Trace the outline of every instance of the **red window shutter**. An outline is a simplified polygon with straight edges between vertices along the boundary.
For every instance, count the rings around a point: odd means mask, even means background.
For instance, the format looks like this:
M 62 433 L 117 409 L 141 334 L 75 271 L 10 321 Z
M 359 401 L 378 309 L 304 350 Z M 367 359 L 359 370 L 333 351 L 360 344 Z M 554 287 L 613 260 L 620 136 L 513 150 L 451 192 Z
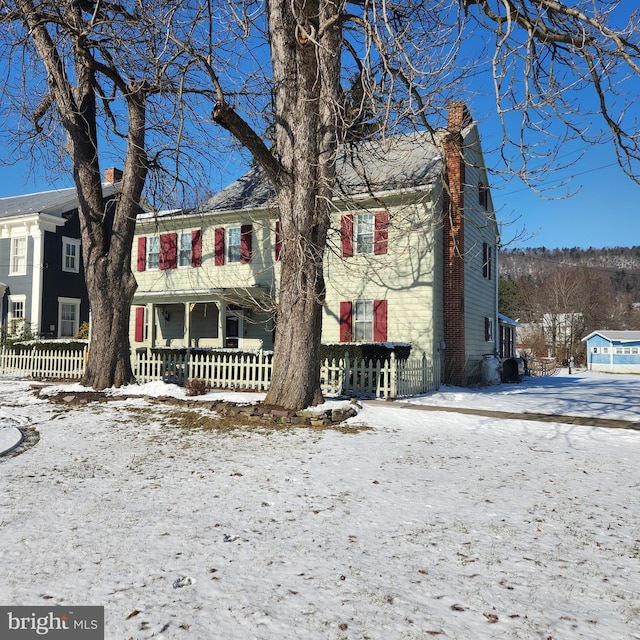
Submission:
M 275 260 L 279 262 L 282 248 L 281 222 L 278 219 L 275 224 Z
M 216 228 L 215 233 L 214 262 L 215 266 L 220 266 L 225 264 L 225 232 L 224 228 Z
M 387 306 L 388 308 L 387 300 L 375 300 L 373 303 L 374 325 L 373 330 L 373 338 L 375 342 L 387 342 Z
M 353 255 L 353 235 L 354 231 L 353 216 L 352 214 L 344 214 L 341 219 L 342 257 L 348 257 Z
M 386 254 L 388 247 L 388 227 L 389 215 L 387 211 L 380 211 L 375 213 L 374 240 L 374 253 L 378 255 Z
M 252 252 L 252 225 L 241 225 L 241 232 L 240 245 L 241 263 L 244 264 L 251 262 Z
M 137 271 L 146 271 L 146 237 L 138 237 L 138 246 L 137 267 Z
M 348 301 L 340 302 L 340 314 L 339 318 L 340 326 L 340 342 L 348 342 L 352 340 L 353 333 L 352 330 L 352 303 Z
M 170 234 L 162 234 L 160 237 L 160 245 L 159 268 L 163 270 L 174 269 L 177 267 L 177 233 L 172 233 Z
M 143 342 L 144 338 L 144 323 L 145 307 L 136 307 L 135 318 L 135 336 L 134 338 L 135 342 Z
M 200 267 L 202 264 L 202 239 L 201 230 L 192 230 L 191 249 L 191 267 Z

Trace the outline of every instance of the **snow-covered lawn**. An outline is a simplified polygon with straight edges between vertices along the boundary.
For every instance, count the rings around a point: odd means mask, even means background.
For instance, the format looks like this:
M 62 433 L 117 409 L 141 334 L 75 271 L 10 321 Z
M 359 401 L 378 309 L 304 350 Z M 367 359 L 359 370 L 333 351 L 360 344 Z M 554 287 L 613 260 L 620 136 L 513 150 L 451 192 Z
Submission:
M 365 406 L 347 430 L 185 427 L 182 410 L 125 394 L 105 403 L 69 407 L 33 397 L 26 382 L 0 379 L 0 429 L 30 423 L 40 431 L 40 443 L 19 456 L 0 459 L 0 605 L 104 605 L 107 640 L 162 638 L 191 640 L 352 639 L 400 640 L 405 638 L 640 639 L 640 432 L 398 408 L 392 403 Z M 640 420 L 640 377 L 566 372 L 556 377 L 471 392 L 451 387 L 414 401 L 420 403 Z M 179 389 L 155 386 L 146 392 L 180 394 Z

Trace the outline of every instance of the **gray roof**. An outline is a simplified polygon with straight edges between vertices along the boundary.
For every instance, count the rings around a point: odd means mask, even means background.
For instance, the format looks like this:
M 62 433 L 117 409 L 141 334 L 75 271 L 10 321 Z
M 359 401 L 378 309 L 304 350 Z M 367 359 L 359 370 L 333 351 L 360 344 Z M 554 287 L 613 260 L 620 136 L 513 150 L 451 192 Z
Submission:
M 58 216 L 77 208 L 78 204 L 75 187 L 10 197 L 0 198 L 0 218 L 4 218 L 37 213 L 41 213 Z M 103 195 L 107 197 L 115 193 L 116 187 L 110 183 L 103 183 Z
M 594 331 L 581 340 L 585 341 L 594 336 L 598 335 L 613 342 L 640 342 L 640 331 L 628 330 L 605 330 L 601 331 Z
M 341 148 L 337 162 L 337 174 L 336 195 L 352 196 L 425 186 L 434 183 L 442 169 L 441 151 L 430 132 L 422 131 L 399 136 L 393 136 Z M 227 211 L 261 207 L 274 204 L 275 192 L 264 171 L 259 167 L 254 167 L 247 173 L 211 198 L 203 209 L 207 211 Z

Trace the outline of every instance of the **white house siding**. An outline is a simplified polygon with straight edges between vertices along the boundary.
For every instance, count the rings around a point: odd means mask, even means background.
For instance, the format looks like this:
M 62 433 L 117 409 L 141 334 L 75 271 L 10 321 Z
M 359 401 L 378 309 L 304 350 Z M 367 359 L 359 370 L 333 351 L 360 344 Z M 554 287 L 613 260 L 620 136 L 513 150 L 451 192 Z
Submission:
M 133 347 L 147 346 L 190 347 L 225 347 L 225 324 L 227 312 L 241 317 L 241 334 L 238 346 L 245 349 L 272 349 L 272 324 L 269 300 L 274 296 L 274 235 L 275 222 L 267 210 L 253 212 L 239 212 L 178 215 L 169 214 L 147 219 L 143 218 L 138 221 L 134 243 L 132 263 L 138 286 L 131 315 L 130 334 Z M 146 254 L 150 236 L 194 231 L 199 229 L 201 236 L 201 266 L 180 266 L 164 269 L 138 269 L 139 249 L 138 237 L 147 237 Z M 226 258 L 223 265 L 215 265 L 216 229 L 225 229 L 251 224 L 251 260 L 246 263 L 229 263 Z M 136 340 L 136 307 L 147 306 L 147 315 L 155 318 L 154 333 L 148 327 L 143 340 Z M 187 336 L 187 321 L 189 325 L 189 340 Z
M 466 164 L 464 195 L 465 223 L 465 333 L 466 371 L 470 381 L 477 380 L 481 374 L 481 365 L 484 355 L 497 353 L 497 279 L 498 275 L 497 254 L 497 232 L 490 192 L 486 191 L 486 209 L 481 200 L 479 184 L 488 185 L 476 129 L 473 126 L 464 139 Z M 482 268 L 485 263 L 485 246 L 489 246 L 491 259 L 488 272 Z M 485 317 L 490 319 L 491 335 L 487 341 Z
M 341 257 L 339 237 L 334 231 L 332 249 L 327 252 L 325 271 L 327 290 L 323 322 L 323 342 L 340 342 L 340 302 L 387 300 L 387 342 L 409 342 L 414 351 L 433 357 L 435 339 L 442 327 L 434 324 L 435 310 L 434 287 L 439 287 L 440 274 L 435 269 L 435 257 L 440 250 L 439 237 L 435 232 L 439 222 L 433 211 L 429 194 L 424 192 L 424 202 L 407 201 L 398 196 L 382 201 L 362 203 L 362 209 L 348 213 L 387 210 L 389 217 L 387 252 L 381 255 L 356 253 L 348 257 Z M 333 220 L 334 229 L 340 229 L 339 214 Z

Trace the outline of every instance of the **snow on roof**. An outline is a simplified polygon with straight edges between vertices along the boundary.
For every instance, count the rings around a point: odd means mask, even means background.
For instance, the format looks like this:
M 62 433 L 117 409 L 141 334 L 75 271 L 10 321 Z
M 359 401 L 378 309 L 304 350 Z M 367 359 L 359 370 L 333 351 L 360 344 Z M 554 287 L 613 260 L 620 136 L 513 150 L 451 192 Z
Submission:
M 77 208 L 78 204 L 75 187 L 22 195 L 0 198 L 0 218 L 5 218 L 36 213 L 42 213 L 59 216 L 66 212 Z M 103 183 L 103 195 L 107 197 L 114 194 L 117 188 L 111 183 Z
M 636 342 L 640 341 L 640 331 L 628 330 L 606 330 L 602 331 L 594 331 L 581 340 L 586 341 L 596 335 L 598 335 L 612 342 Z
M 350 196 L 423 186 L 433 183 L 441 172 L 442 160 L 440 149 L 431 132 L 421 131 L 400 136 L 388 137 L 341 148 L 337 161 L 337 193 Z M 206 212 L 228 211 L 267 206 L 275 199 L 275 190 L 261 167 L 254 167 L 247 173 L 211 198 L 205 207 Z

